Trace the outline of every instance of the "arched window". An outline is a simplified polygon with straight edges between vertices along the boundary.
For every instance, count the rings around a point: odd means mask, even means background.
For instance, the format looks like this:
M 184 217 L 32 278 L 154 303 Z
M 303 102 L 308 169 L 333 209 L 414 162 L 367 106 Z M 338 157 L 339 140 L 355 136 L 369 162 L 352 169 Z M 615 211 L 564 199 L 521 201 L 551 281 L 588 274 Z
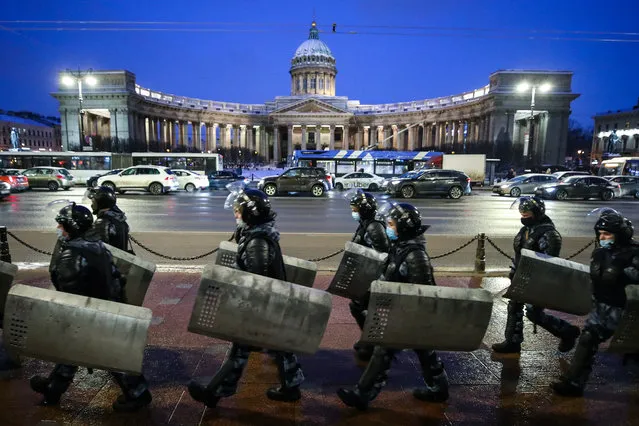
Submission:
M 309 88 L 314 89 L 316 88 L 316 79 L 317 78 L 313 77 L 310 82 L 311 87 Z
M 306 92 L 307 90 L 307 80 L 305 77 L 303 80 L 303 91 Z
M 299 92 L 301 88 L 301 84 L 299 79 L 297 79 L 296 84 L 296 88 L 297 92 Z
M 324 80 L 325 79 L 321 78 L 319 80 L 319 89 L 322 90 L 324 89 Z

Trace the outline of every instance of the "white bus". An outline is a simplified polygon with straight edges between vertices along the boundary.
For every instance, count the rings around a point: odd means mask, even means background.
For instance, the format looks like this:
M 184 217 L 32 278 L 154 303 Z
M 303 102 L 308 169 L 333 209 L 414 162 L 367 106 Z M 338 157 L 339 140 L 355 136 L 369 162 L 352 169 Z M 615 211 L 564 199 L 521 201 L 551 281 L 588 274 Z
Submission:
M 622 175 L 639 176 L 639 157 L 618 157 L 602 161 L 598 174 L 600 176 Z
M 215 171 L 223 169 L 223 156 L 219 154 L 197 153 L 162 153 L 148 152 L 125 154 L 106 152 L 70 152 L 20 151 L 1 151 L 0 156 L 0 169 L 16 169 L 23 170 L 38 166 L 47 166 L 62 167 L 68 170 L 75 178 L 77 183 L 86 183 L 87 179 L 94 175 L 104 173 L 113 169 L 121 169 L 136 165 L 158 165 L 178 169 L 184 169 L 207 175 Z

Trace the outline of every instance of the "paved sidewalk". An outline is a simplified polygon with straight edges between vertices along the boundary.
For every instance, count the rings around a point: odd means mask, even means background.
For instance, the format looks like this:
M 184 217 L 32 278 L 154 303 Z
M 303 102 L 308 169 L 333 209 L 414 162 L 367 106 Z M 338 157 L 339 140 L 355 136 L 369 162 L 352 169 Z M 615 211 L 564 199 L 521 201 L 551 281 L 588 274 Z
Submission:
M 401 353 L 390 374 L 388 386 L 365 413 L 342 405 L 335 393 L 338 387 L 355 385 L 364 367 L 355 361 L 351 347 L 358 337 L 358 329 L 351 317 L 346 299 L 335 297 L 332 315 L 319 352 L 313 356 L 302 356 L 301 360 L 307 379 L 303 386 L 303 400 L 293 404 L 270 401 L 265 396 L 266 388 L 277 383 L 276 368 L 268 356 L 260 354 L 252 355 L 236 396 L 221 401 L 216 409 L 207 409 L 190 398 L 185 386 L 192 376 L 214 374 L 229 344 L 187 332 L 187 325 L 199 282 L 199 274 L 157 273 L 144 303 L 154 314 L 145 361 L 145 373 L 149 379 L 154 399 L 150 406 L 134 414 L 115 414 L 110 407 L 119 391 L 104 372 L 98 371 L 89 376 L 83 368 L 58 407 L 39 407 L 40 396 L 30 390 L 27 379 L 34 374 L 49 372 L 52 364 L 30 359 L 12 376 L 5 371 L 0 383 L 0 425 L 329 425 L 588 425 L 639 425 L 639 366 L 622 366 L 620 357 L 603 352 L 599 357 L 584 399 L 570 399 L 553 396 L 547 385 L 567 366 L 570 355 L 561 355 L 556 351 L 557 341 L 542 329 L 534 336 L 530 324 L 526 323 L 526 339 L 521 356 L 493 356 L 488 347 L 502 338 L 506 311 L 506 301 L 499 297 L 508 282 L 502 278 L 488 278 L 482 282 L 476 278 L 438 278 L 438 285 L 465 287 L 483 286 L 497 296 L 492 319 L 482 348 L 471 353 L 445 352 L 441 354 L 451 381 L 450 400 L 442 404 L 429 404 L 414 399 L 409 392 L 421 383 L 417 361 L 410 352 Z M 18 282 L 44 287 L 48 285 L 46 272 L 39 270 L 19 272 Z M 331 277 L 323 274 L 316 281 L 316 288 L 326 288 Z M 584 318 L 560 315 L 581 325 Z

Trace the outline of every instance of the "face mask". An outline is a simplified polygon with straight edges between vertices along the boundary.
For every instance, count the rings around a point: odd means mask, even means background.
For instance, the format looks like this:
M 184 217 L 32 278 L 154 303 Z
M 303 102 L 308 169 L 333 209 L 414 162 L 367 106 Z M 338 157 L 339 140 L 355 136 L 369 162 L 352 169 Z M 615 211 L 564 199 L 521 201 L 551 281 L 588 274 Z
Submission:
M 56 232 L 58 240 L 59 239 L 64 239 L 63 230 L 59 228 L 56 228 Z
M 357 212 L 352 212 L 352 216 L 353 220 L 358 221 L 360 221 L 360 214 Z
M 522 217 L 521 219 L 521 223 L 525 226 L 531 226 L 535 224 L 535 219 L 532 215 L 531 217 Z
M 398 239 L 398 235 L 397 234 L 393 228 L 387 227 L 386 229 L 386 233 L 388 237 L 391 241 L 397 240 Z
M 605 240 L 599 240 L 599 243 L 602 248 L 607 248 L 611 247 L 614 243 L 614 239 L 609 239 Z
M 244 221 L 240 218 L 236 218 L 236 225 L 239 227 L 241 227 L 245 225 Z

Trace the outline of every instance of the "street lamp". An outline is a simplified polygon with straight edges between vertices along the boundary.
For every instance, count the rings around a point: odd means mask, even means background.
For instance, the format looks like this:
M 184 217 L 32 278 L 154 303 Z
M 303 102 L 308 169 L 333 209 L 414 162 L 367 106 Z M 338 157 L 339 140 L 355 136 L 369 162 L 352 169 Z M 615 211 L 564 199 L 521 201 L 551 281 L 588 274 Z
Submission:
M 532 85 L 527 82 L 521 82 L 517 87 L 517 91 L 521 93 L 531 90 L 530 118 L 529 142 L 528 146 L 525 146 L 524 153 L 524 158 L 528 157 L 528 150 L 531 154 L 531 159 L 534 152 L 533 148 L 534 146 L 534 118 L 535 96 L 537 91 L 544 93 L 550 91 L 553 87 L 548 83 L 543 83 L 539 85 Z
M 83 80 L 88 86 L 95 86 L 97 83 L 97 79 L 92 75 L 93 71 L 92 69 L 85 71 L 78 70 L 74 71 L 67 69 L 65 75 L 62 76 L 62 83 L 65 85 L 70 87 L 77 83 L 78 90 L 79 110 L 78 118 L 79 116 L 80 146 L 80 151 L 83 151 L 84 139 L 84 128 L 83 117 L 84 113 L 83 108 L 83 103 L 82 84 Z

